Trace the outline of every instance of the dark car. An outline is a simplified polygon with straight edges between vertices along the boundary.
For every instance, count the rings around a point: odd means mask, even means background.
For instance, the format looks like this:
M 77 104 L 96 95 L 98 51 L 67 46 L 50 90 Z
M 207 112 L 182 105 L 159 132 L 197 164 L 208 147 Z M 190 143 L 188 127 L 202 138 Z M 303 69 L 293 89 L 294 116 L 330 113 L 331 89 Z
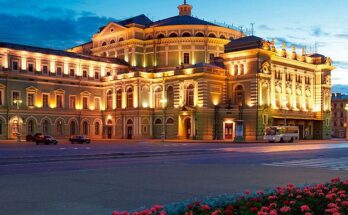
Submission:
M 76 136 L 71 136 L 73 137 L 69 138 L 69 142 L 70 140 L 71 144 L 76 144 L 74 143 L 81 144 L 90 144 L 91 140 L 87 137 L 83 135 L 74 135 Z
M 38 137 L 44 135 L 41 133 L 35 133 L 37 134 L 33 135 L 30 134 L 26 136 L 26 141 L 29 142 L 36 142 L 36 140 Z
M 54 144 L 54 145 L 58 144 L 58 141 L 54 138 L 52 136 L 44 135 L 38 135 L 35 139 L 35 141 L 37 145 L 40 144 L 46 144 L 44 145 Z

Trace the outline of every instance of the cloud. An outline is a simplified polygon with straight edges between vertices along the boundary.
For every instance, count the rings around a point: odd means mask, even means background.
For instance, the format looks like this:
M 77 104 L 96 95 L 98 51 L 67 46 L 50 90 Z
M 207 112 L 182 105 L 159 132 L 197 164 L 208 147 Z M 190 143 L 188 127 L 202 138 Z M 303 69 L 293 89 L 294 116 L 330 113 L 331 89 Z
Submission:
M 326 36 L 330 34 L 322 30 L 322 28 L 318 26 L 313 26 L 315 27 L 312 27 L 311 31 L 311 35 L 317 37 Z
M 339 67 L 344 69 L 348 69 L 348 61 L 334 61 L 333 64 L 334 66 Z
M 93 34 L 97 32 L 99 28 L 111 21 L 115 21 L 114 19 L 92 15 L 93 14 L 85 12 L 83 17 L 72 11 L 62 10 L 50 7 L 44 10 L 48 13 L 54 13 L 56 10 L 58 14 L 66 13 L 61 17 L 57 17 L 55 16 L 47 18 L 38 17 L 31 15 L 13 15 L 0 13 L 0 41 L 16 43 L 37 46 L 59 49 L 65 49 L 77 45 L 82 42 L 90 41 Z
M 295 46 L 299 48 L 305 47 L 306 46 L 305 44 L 292 41 L 289 40 L 285 38 L 281 37 L 276 37 L 272 38 L 268 38 L 269 40 L 274 39 L 277 45 L 280 45 L 284 43 L 288 46 L 287 47 Z
M 336 34 L 335 37 L 346 39 L 348 39 L 348 33 L 344 33 L 340 34 Z
M 269 25 L 261 24 L 263 25 L 259 25 L 258 28 L 259 29 L 261 30 L 272 31 L 274 30 L 274 28 L 267 26 Z

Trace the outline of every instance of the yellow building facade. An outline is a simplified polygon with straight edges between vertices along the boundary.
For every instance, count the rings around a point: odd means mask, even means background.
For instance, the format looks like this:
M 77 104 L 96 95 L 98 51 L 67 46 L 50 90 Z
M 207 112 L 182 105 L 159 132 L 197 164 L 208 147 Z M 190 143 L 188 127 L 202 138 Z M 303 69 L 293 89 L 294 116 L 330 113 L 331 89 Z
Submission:
M 186 3 L 179 6 L 179 15 L 155 22 L 142 15 L 118 22 L 112 22 L 103 27 L 93 36 L 92 41 L 65 51 L 60 51 L 0 42 L 0 139 L 14 139 L 19 131 L 24 136 L 37 133 L 50 134 L 58 138 L 66 138 L 74 134 L 85 134 L 94 139 L 114 138 L 118 139 L 149 138 L 184 139 L 220 139 L 241 141 L 248 140 L 258 140 L 262 138 L 265 126 L 286 124 L 300 126 L 301 139 L 321 139 L 330 137 L 330 120 L 331 72 L 334 68 L 329 58 L 318 54 L 297 53 L 295 49 L 288 52 L 285 48 L 278 50 L 273 43 L 254 36 L 247 36 L 235 29 L 224 27 L 191 16 L 192 6 Z

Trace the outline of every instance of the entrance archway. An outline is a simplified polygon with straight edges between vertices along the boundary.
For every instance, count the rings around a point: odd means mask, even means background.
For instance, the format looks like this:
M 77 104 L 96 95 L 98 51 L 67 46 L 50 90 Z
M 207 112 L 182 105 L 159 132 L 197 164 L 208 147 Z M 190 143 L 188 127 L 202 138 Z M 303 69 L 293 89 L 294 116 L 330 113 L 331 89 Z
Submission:
M 127 136 L 126 134 L 127 138 L 128 139 L 132 139 L 133 135 L 133 122 L 130 118 L 127 122 L 127 127 L 126 125 L 127 129 L 126 132 L 127 130 Z
M 11 119 L 9 125 L 10 126 L 9 133 L 10 133 L 9 136 L 11 139 L 16 139 L 18 134 L 22 132 L 22 129 L 23 121 L 21 117 L 16 116 L 12 118 Z
M 192 125 L 191 118 L 186 118 L 184 121 L 184 136 L 186 139 L 190 139 L 190 138 L 192 135 Z

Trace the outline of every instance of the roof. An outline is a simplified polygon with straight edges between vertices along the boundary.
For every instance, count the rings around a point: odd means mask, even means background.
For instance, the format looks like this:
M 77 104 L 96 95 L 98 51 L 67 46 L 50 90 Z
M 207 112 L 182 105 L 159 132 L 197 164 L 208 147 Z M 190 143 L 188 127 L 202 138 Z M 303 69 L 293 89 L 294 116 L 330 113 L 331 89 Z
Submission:
M 152 26 L 156 27 L 161 26 L 180 25 L 205 25 L 218 26 L 218 25 L 205 21 L 195 17 L 189 16 L 176 16 L 157 21 L 151 24 L 151 28 Z
M 137 24 L 142 25 L 146 27 L 151 25 L 153 23 L 146 15 L 142 14 L 138 16 L 137 16 L 127 19 L 117 22 L 119 24 L 123 26 L 125 26 L 131 24 Z
M 235 40 L 231 40 L 231 42 L 225 46 L 225 53 L 229 52 L 245 50 L 257 48 L 261 48 L 263 39 L 259 37 L 255 36 L 246 36 L 248 37 L 243 37 Z
M 4 42 L 0 42 L 0 48 L 5 48 L 24 51 L 33 52 L 37 53 L 53 55 L 67 57 L 76 58 L 86 60 L 98 61 L 102 62 L 119 64 L 128 66 L 129 65 L 126 61 L 116 58 L 109 58 L 94 56 L 88 55 L 84 55 L 71 52 L 46 48 L 37 47 L 25 45 L 9 43 Z

